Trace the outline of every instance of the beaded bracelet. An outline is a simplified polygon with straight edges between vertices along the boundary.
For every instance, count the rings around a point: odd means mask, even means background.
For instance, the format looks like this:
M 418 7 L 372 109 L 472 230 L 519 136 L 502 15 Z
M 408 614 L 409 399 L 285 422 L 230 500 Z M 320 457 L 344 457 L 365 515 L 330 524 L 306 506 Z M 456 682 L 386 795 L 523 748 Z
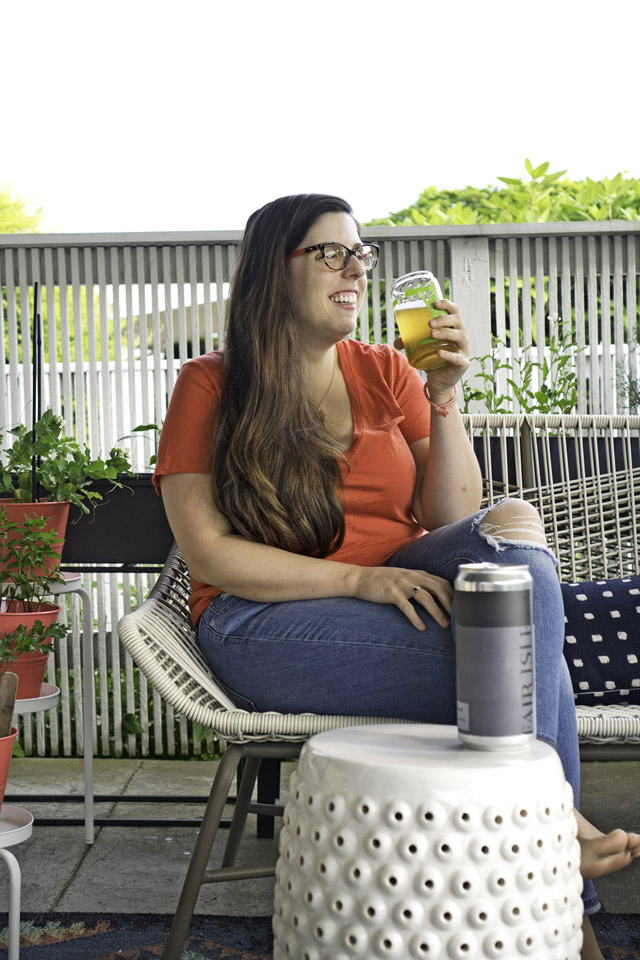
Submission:
M 450 408 L 457 402 L 458 396 L 458 390 L 456 385 L 453 386 L 454 394 L 450 400 L 443 404 L 436 404 L 432 399 L 429 393 L 428 385 L 425 381 L 424 388 L 424 395 L 435 412 L 439 415 L 445 418 L 448 416 Z

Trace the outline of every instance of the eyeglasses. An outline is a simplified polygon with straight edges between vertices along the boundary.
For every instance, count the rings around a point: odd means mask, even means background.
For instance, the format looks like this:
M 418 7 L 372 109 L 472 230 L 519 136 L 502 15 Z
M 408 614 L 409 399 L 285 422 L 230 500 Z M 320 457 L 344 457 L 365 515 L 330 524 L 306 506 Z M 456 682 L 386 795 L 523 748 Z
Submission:
M 372 270 L 377 264 L 380 247 L 376 244 L 358 244 L 353 250 L 338 242 L 329 242 L 321 243 L 304 248 L 300 248 L 288 255 L 286 259 L 290 259 L 316 250 L 320 251 L 323 260 L 330 269 L 338 271 L 345 269 L 354 255 L 367 272 Z

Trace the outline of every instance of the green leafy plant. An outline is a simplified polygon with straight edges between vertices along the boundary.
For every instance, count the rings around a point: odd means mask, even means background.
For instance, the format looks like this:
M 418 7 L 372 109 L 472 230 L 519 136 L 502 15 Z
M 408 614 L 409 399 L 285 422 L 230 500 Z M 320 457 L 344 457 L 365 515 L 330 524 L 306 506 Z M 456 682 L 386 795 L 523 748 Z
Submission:
M 21 654 L 36 652 L 48 652 L 53 649 L 55 640 L 63 640 L 67 634 L 67 628 L 63 623 L 55 622 L 46 626 L 38 618 L 30 628 L 21 623 L 16 629 L 5 634 L 0 640 L 0 672 L 8 669 Z
M 122 718 L 121 728 L 123 735 L 138 735 L 144 732 L 144 727 L 135 713 L 127 712 Z
M 502 342 L 499 338 L 492 336 L 490 352 L 482 356 L 472 358 L 480 364 L 480 372 L 475 374 L 475 380 L 481 380 L 481 386 L 473 387 L 466 381 L 462 381 L 463 401 L 463 412 L 469 412 L 469 404 L 473 401 L 483 402 L 486 409 L 490 414 L 503 414 L 509 412 L 512 402 L 507 394 L 496 394 L 495 389 L 498 371 L 502 369 L 512 370 L 511 364 L 501 360 L 499 355 Z
M 557 320 L 552 319 L 552 332 L 549 344 L 549 359 L 545 356 L 541 364 L 536 364 L 540 371 L 539 388 L 533 394 L 535 411 L 544 414 L 558 413 L 567 414 L 574 412 L 577 406 L 578 396 L 576 373 L 576 355 L 587 347 L 576 347 L 571 333 L 561 334 Z
M 132 428 L 132 433 L 120 438 L 120 440 L 135 439 L 138 434 L 147 439 L 152 440 L 154 447 L 154 452 L 149 459 L 148 467 L 153 467 L 157 459 L 157 450 L 159 438 L 161 430 L 161 426 L 154 422 L 138 425 Z
M 42 596 L 50 590 L 52 584 L 63 579 L 56 568 L 53 572 L 46 569 L 46 561 L 59 559 L 55 547 L 61 543 L 55 531 L 45 530 L 46 520 L 42 516 L 24 517 L 19 521 L 9 520 L 6 507 L 1 507 L 0 515 L 0 612 L 15 614 L 44 612 L 57 609 L 42 602 Z M 0 637 L 0 672 L 14 662 L 21 653 L 46 652 L 51 649 L 55 640 L 63 639 L 67 632 L 66 626 L 57 622 L 46 624 L 38 618 L 32 624 L 20 623 Z
M 90 511 L 86 501 L 100 501 L 103 495 L 90 487 L 97 480 L 109 480 L 115 489 L 124 486 L 118 477 L 123 474 L 131 474 L 131 465 L 126 450 L 113 446 L 107 459 L 92 458 L 87 445 L 80 445 L 73 437 L 66 436 L 62 419 L 48 408 L 36 424 L 33 431 L 21 424 L 4 432 L 15 439 L 4 451 L 4 463 L 0 471 L 0 489 L 11 494 L 16 501 L 29 502 L 33 500 L 34 481 L 41 496 L 57 501 L 69 501 L 78 506 L 87 515 Z
M 31 517 L 26 516 L 17 521 L 10 519 L 6 507 L 0 508 L 0 601 L 4 610 L 8 604 L 20 610 L 30 609 L 41 600 L 42 594 L 46 593 L 52 584 L 63 579 L 57 570 L 52 572 L 46 568 L 46 562 L 60 559 L 55 547 L 62 542 L 55 531 L 47 530 L 45 518 L 41 516 Z
M 503 414 L 513 411 L 513 399 L 517 400 L 520 410 L 527 413 L 552 414 L 570 414 L 576 410 L 578 397 L 575 364 L 577 353 L 584 349 L 576 347 L 571 333 L 560 333 L 559 318 L 549 318 L 551 322 L 551 334 L 548 347 L 548 355 L 542 361 L 532 358 L 533 345 L 521 348 L 520 356 L 509 361 L 501 359 L 507 345 L 497 337 L 492 337 L 491 349 L 489 353 L 476 358 L 481 368 L 474 378 L 481 380 L 481 387 L 476 387 L 463 382 L 464 411 L 468 413 L 470 401 L 482 402 L 489 413 Z M 512 375 L 505 378 L 511 388 L 512 394 L 496 394 L 496 386 L 499 370 L 509 371 Z
M 628 177 L 619 172 L 613 177 L 594 180 L 588 177 L 583 181 L 573 181 L 565 177 L 566 171 L 549 172 L 549 161 L 535 165 L 528 158 L 524 164 L 527 177 L 498 176 L 502 186 L 473 187 L 469 186 L 453 189 L 439 189 L 435 186 L 428 186 L 410 207 L 371 221 L 366 225 L 427 225 L 505 223 L 568 221 L 640 220 L 640 180 Z
M 619 396 L 626 404 L 628 412 L 633 415 L 637 413 L 640 408 L 640 380 L 627 370 L 624 361 L 620 361 L 616 364 L 617 378 L 617 391 Z

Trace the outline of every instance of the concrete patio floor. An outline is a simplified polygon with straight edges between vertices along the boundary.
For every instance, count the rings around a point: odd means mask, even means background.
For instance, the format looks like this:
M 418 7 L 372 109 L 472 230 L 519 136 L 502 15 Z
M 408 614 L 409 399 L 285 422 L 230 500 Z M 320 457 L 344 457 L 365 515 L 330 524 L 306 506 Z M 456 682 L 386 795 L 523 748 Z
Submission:
M 22 912 L 171 913 L 175 910 L 195 838 L 197 827 L 126 827 L 115 824 L 96 828 L 94 844 L 86 844 L 83 826 L 39 826 L 36 822 L 30 839 L 12 848 L 22 872 Z M 216 762 L 168 760 L 99 760 L 95 761 L 94 794 L 139 795 L 173 794 L 207 796 Z M 640 830 L 640 761 L 583 762 L 583 813 L 604 831 L 620 826 Z M 82 759 L 12 759 L 6 797 L 17 794 L 81 794 L 84 788 Z M 211 884 L 202 889 L 195 911 L 201 915 L 266 916 L 272 913 L 273 879 Z M 640 860 L 624 871 L 596 882 L 604 910 L 614 913 L 640 913 Z M 96 804 L 95 817 L 197 818 L 203 809 L 199 805 L 111 802 Z M 239 862 L 275 862 L 278 840 L 255 839 L 255 817 L 250 817 Z M 82 817 L 82 804 L 5 801 L 28 809 L 37 817 Z M 8 883 L 5 876 L 0 885 L 0 913 L 8 910 Z M 214 849 L 218 864 L 227 834 L 224 830 Z M 293 763 L 283 764 L 283 799 Z

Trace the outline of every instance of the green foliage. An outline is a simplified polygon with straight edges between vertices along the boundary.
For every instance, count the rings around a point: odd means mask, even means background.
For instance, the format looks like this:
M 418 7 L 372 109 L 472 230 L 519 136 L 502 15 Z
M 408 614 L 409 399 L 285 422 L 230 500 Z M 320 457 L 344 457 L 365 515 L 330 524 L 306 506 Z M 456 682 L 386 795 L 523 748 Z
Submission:
M 70 357 L 72 362 L 84 361 L 89 357 L 88 312 L 91 305 L 95 316 L 100 314 L 101 305 L 97 286 L 90 288 L 81 287 L 78 298 L 73 287 L 67 284 L 65 295 Z M 16 194 L 8 184 L 0 182 L 0 234 L 38 233 L 56 228 L 44 227 L 44 211 L 38 204 Z M 52 299 L 45 289 L 40 304 L 42 317 L 45 356 L 54 357 L 61 363 L 63 359 L 63 346 L 61 338 L 56 335 L 61 316 L 60 287 L 55 286 Z M 15 302 L 12 307 L 17 318 L 15 329 L 18 351 L 14 359 L 18 363 L 23 363 L 23 332 L 26 339 L 30 334 L 33 311 L 33 288 L 29 287 L 25 298 L 22 289 L 17 289 L 14 294 Z M 99 363 L 107 351 L 109 360 L 113 360 L 115 355 L 115 339 L 120 332 L 112 329 L 110 324 L 106 345 L 101 336 L 95 344 L 96 358 Z M 6 318 L 10 309 L 7 300 L 7 288 L 0 283 L 1 307 Z M 9 341 L 9 325 L 4 323 L 5 357 L 14 351 Z
M 496 337 L 492 336 L 490 353 L 477 357 L 471 358 L 480 364 L 480 372 L 475 374 L 474 380 L 479 380 L 482 385 L 474 387 L 466 381 L 462 381 L 463 400 L 462 413 L 469 413 L 469 405 L 472 401 L 483 402 L 488 414 L 501 414 L 510 412 L 512 405 L 511 398 L 504 394 L 497 394 L 496 389 L 498 371 L 503 369 L 512 370 L 511 364 L 504 362 L 500 359 L 500 347 L 505 345 Z
M 624 361 L 619 361 L 616 366 L 618 381 L 618 394 L 620 398 L 626 402 L 628 412 L 633 415 L 637 415 L 640 405 L 640 381 L 627 370 Z
M 166 707 L 163 707 L 163 717 L 156 724 L 152 684 L 144 684 L 138 667 L 134 667 L 134 686 L 139 692 L 139 697 L 142 698 L 144 689 L 147 706 L 146 732 L 140 718 L 142 711 L 140 706 L 133 712 L 127 705 L 127 679 L 125 670 L 121 668 L 119 675 L 109 668 L 106 689 L 99 683 L 96 684 L 96 711 L 98 726 L 101 722 L 101 702 L 105 697 L 115 705 L 116 697 L 120 699 L 122 712 L 121 733 L 123 738 L 131 736 L 137 738 L 131 755 L 140 755 L 140 737 L 145 731 L 149 738 L 150 754 L 155 758 L 171 758 L 166 741 L 168 734 L 164 728 L 167 722 L 165 713 Z M 220 756 L 222 752 L 221 746 L 217 738 L 210 729 L 194 722 L 189 723 L 188 744 L 185 751 L 182 750 L 182 739 L 179 716 L 175 715 L 173 721 L 173 734 L 178 756 L 182 759 L 209 760 Z M 111 751 L 103 755 L 114 755 L 113 746 L 114 736 L 109 736 Z M 73 672 L 70 671 L 72 696 L 77 696 L 73 682 Z M 157 749 L 159 742 L 163 745 L 162 750 Z M 125 743 L 125 748 L 128 752 L 131 747 Z
M 435 186 L 426 187 L 414 205 L 385 217 L 372 220 L 368 225 L 466 225 L 470 224 L 575 221 L 640 220 L 640 180 L 626 177 L 619 173 L 611 179 L 575 181 L 564 178 L 565 170 L 549 173 L 549 162 L 534 166 L 528 158 L 524 166 L 529 179 L 503 176 L 497 177 L 505 187 L 487 185 L 484 189 L 470 186 L 458 189 L 440 190 Z
M 575 360 L 577 353 L 587 347 L 578 348 L 575 344 L 571 332 L 561 336 L 558 329 L 552 332 L 549 345 L 549 358 L 545 355 L 542 364 L 535 363 L 539 370 L 539 387 L 533 394 L 532 409 L 541 414 L 550 414 L 554 413 L 567 414 L 576 412 L 578 397 Z M 518 397 L 521 407 L 525 406 L 523 399 Z
M 64 624 L 55 622 L 46 626 L 40 620 L 36 620 L 30 629 L 23 623 L 14 630 L 5 634 L 0 640 L 0 662 L 3 671 L 10 667 L 20 654 L 35 652 L 47 653 L 53 649 L 54 640 L 64 640 L 67 634 L 67 629 Z
M 157 461 L 157 451 L 160 434 L 162 427 L 154 422 L 153 423 L 141 424 L 132 428 L 132 433 L 120 438 L 122 440 L 131 439 L 135 439 L 135 435 L 139 434 L 153 442 L 155 452 L 149 457 L 148 467 L 152 469 Z
M 14 193 L 7 183 L 0 183 L 0 234 L 30 233 L 42 231 L 43 212 L 42 208 L 30 201 Z
M 123 735 L 138 735 L 143 733 L 144 729 L 138 717 L 133 713 L 126 713 L 122 718 L 122 722 L 121 726 Z
M 473 379 L 481 381 L 479 388 L 463 382 L 464 412 L 469 412 L 469 404 L 473 401 L 482 402 L 490 414 L 513 413 L 515 397 L 521 412 L 544 414 L 569 414 L 575 412 L 578 398 L 575 360 L 580 348 L 575 345 L 571 333 L 562 334 L 557 326 L 552 331 L 548 347 L 548 355 L 541 361 L 532 358 L 533 344 L 523 347 L 519 356 L 508 362 L 502 359 L 506 346 L 498 337 L 492 337 L 490 353 L 474 358 L 480 365 L 480 371 Z M 509 371 L 512 375 L 505 378 L 511 388 L 512 394 L 497 394 L 496 389 L 499 370 Z
M 55 531 L 46 529 L 46 519 L 42 516 L 31 517 L 25 516 L 18 521 L 8 518 L 7 510 L 4 505 L 0 510 L 0 562 L 2 576 L 0 582 L 0 598 L 3 603 L 20 604 L 22 609 L 40 601 L 42 594 L 46 592 L 52 583 L 63 579 L 58 572 L 50 573 L 46 567 L 46 561 L 59 559 L 59 554 L 55 548 L 62 542 Z
M 65 289 L 55 285 L 52 298 L 44 288 L 40 303 L 42 322 L 43 348 L 45 356 L 62 362 L 64 350 L 60 330 L 63 314 L 67 318 L 69 357 L 72 363 L 86 361 L 90 358 L 89 341 L 88 315 L 91 308 L 96 326 L 100 323 L 101 307 L 99 287 L 95 284 L 91 287 L 81 286 L 78 292 L 68 284 Z M 31 337 L 31 322 L 34 312 L 34 294 L 32 285 L 24 298 L 21 289 L 15 289 L 15 335 L 17 342 L 16 362 L 24 362 L 27 346 Z M 108 305 L 107 310 L 108 331 L 105 343 L 102 336 L 96 339 L 94 346 L 96 362 L 100 362 L 106 358 L 114 361 L 116 339 L 121 338 L 125 322 L 121 320 L 121 330 L 112 321 L 112 310 Z M 5 356 L 14 355 L 14 350 L 9 341 L 9 324 L 5 322 Z M 4 315 L 8 317 L 7 288 L 3 286 L 2 291 Z M 63 312 L 61 306 L 61 291 L 64 291 L 66 305 Z
M 36 481 L 39 486 L 41 493 L 56 501 L 69 501 L 77 505 L 85 514 L 90 513 L 85 500 L 94 501 L 102 499 L 102 494 L 89 488 L 94 481 L 104 479 L 111 481 L 114 487 L 122 488 L 123 484 L 118 479 L 119 474 L 131 474 L 131 465 L 127 454 L 122 448 L 112 447 L 108 459 L 92 458 L 87 445 L 82 446 L 73 438 L 65 435 L 61 418 L 48 408 L 36 424 L 34 430 L 29 430 L 22 424 L 5 431 L 15 439 L 6 451 L 4 467 L 0 468 L 0 490 L 11 492 L 15 501 L 30 502 L 33 498 L 33 482 L 32 469 L 34 461 L 36 465 Z
M 143 713 L 140 705 L 132 706 L 128 700 L 128 677 L 124 668 L 114 674 L 112 666 L 108 668 L 106 684 L 102 682 L 100 671 L 95 669 L 96 720 L 98 728 L 98 752 L 102 757 L 116 757 L 114 721 L 116 699 L 120 704 L 122 718 L 120 732 L 124 740 L 123 755 L 143 756 L 140 739 L 145 731 L 149 739 L 149 755 L 155 759 L 180 759 L 200 762 L 220 758 L 223 746 L 210 728 L 188 721 L 187 728 L 187 744 L 183 742 L 182 727 L 183 720 L 174 712 L 171 723 L 176 752 L 170 752 L 167 745 L 168 707 L 163 703 L 161 707 L 161 715 L 157 721 L 152 685 L 143 681 L 138 667 L 133 666 L 133 684 L 141 703 L 143 696 L 146 701 L 146 718 L 144 727 L 140 719 Z M 76 726 L 81 714 L 77 712 L 74 704 L 82 700 L 81 670 L 62 670 L 58 665 L 54 682 L 62 688 L 63 682 L 68 684 L 69 693 L 70 727 L 69 734 L 73 746 L 71 755 L 76 756 L 77 734 Z M 44 716 L 44 756 L 55 756 L 53 744 L 58 752 L 62 750 L 63 705 L 61 698 L 55 710 L 47 711 Z M 32 727 L 32 714 L 25 714 L 17 718 L 22 740 L 26 726 Z M 106 747 L 102 738 L 103 707 L 111 728 Z M 24 751 L 17 738 L 14 755 L 24 756 Z M 129 736 L 135 737 L 134 743 L 126 742 Z

